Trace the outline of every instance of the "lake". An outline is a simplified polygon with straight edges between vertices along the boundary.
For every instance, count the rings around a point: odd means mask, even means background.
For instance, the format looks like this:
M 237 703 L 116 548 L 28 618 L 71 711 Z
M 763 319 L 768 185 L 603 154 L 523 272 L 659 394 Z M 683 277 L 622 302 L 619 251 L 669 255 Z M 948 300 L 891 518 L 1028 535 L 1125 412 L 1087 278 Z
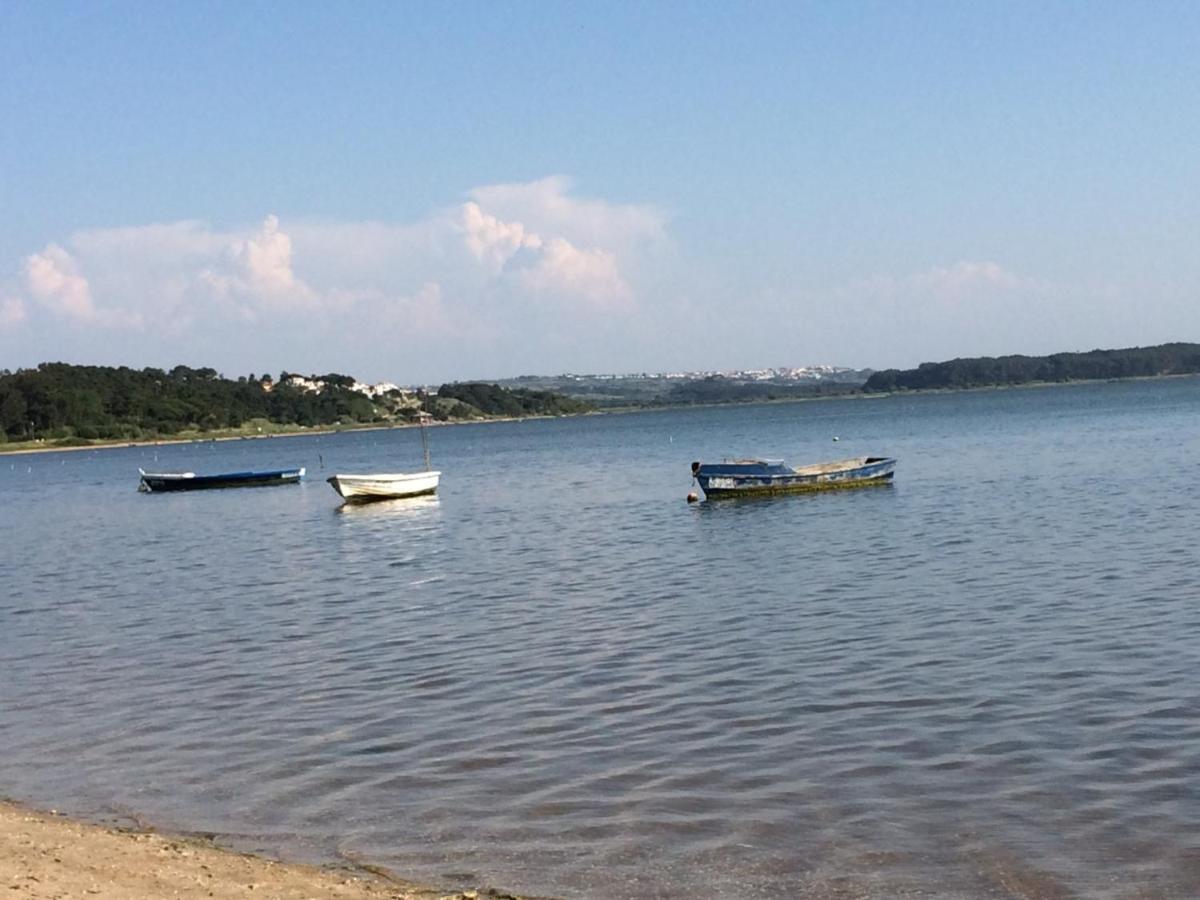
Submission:
M 851 896 L 1182 898 L 1200 896 L 1200 506 L 1192 495 L 1200 469 L 1200 378 L 681 410 L 431 428 L 433 461 L 443 474 L 438 497 L 344 509 L 324 478 L 335 471 L 410 470 L 422 463 L 415 429 L 0 457 L 0 792 L 44 807 L 220 835 L 225 844 L 308 860 L 365 859 L 421 881 L 581 898 Z M 795 464 L 871 453 L 900 459 L 892 487 L 688 506 L 691 461 L 748 455 L 783 456 Z M 137 468 L 212 471 L 307 466 L 300 486 L 159 495 L 137 494 Z

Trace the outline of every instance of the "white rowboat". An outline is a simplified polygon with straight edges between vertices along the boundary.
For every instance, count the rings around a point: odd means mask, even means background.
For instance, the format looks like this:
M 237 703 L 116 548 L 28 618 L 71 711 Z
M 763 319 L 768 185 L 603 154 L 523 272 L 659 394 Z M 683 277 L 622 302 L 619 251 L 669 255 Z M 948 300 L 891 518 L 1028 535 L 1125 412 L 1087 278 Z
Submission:
M 436 471 L 425 471 L 416 473 L 370 474 L 359 475 L 339 474 L 326 479 L 346 502 L 361 502 L 402 498 L 433 494 L 437 490 L 440 472 Z
M 425 471 L 412 473 L 337 474 L 327 479 L 336 492 L 348 503 L 406 498 L 434 494 L 438 487 L 440 472 L 431 470 L 426 423 L 429 414 L 421 413 L 419 417 L 420 430 L 424 454 Z

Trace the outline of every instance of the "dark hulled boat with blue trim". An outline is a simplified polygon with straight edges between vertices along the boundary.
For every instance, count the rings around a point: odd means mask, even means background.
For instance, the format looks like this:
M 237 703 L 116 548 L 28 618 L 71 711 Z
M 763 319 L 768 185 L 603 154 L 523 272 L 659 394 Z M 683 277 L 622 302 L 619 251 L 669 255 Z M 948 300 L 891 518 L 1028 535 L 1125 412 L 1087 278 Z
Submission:
M 179 491 L 223 488 L 268 486 L 298 483 L 305 473 L 305 468 L 200 475 L 190 472 L 168 473 L 148 473 L 139 468 L 140 478 L 139 491 L 148 492 Z
M 730 460 L 712 464 L 692 463 L 692 474 L 708 498 L 764 496 L 889 484 L 894 475 L 896 459 L 883 457 L 858 457 L 791 468 L 778 459 L 750 459 Z

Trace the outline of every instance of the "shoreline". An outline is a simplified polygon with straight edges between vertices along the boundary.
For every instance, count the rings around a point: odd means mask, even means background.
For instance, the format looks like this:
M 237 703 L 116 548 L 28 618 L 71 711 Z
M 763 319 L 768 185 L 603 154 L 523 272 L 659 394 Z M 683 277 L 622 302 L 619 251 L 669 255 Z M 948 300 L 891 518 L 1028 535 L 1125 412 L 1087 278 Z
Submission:
M 4 445 L 0 445 L 0 455 L 19 455 L 58 452 L 68 452 L 162 446 L 204 443 L 229 442 L 247 440 L 260 440 L 283 437 L 316 436 L 349 432 L 391 430 L 418 427 L 411 423 L 386 425 L 372 425 L 348 428 L 318 428 L 257 434 L 232 434 L 217 432 L 190 437 L 144 440 L 98 441 L 90 443 L 65 446 L 46 446 L 32 447 L 24 446 L 13 449 L 5 449 Z
M 351 861 L 343 865 L 318 866 L 279 860 L 222 847 L 210 836 L 160 833 L 151 827 L 128 827 L 90 822 L 2 797 L 0 801 L 0 888 L 14 900 L 49 900 L 65 897 L 94 897 L 98 900 L 160 900 L 165 897 L 247 900 L 254 898 L 277 900 L 508 900 L 535 900 L 492 888 L 441 889 L 404 880 L 383 867 Z
M 230 434 L 217 432 L 183 438 L 168 438 L 145 440 L 98 441 L 82 444 L 9 448 L 0 443 L 0 456 L 12 456 L 60 452 L 69 452 L 253 440 L 307 436 L 319 436 L 352 432 L 397 430 L 419 427 L 417 423 L 404 423 L 343 427 L 318 427 L 301 430 L 291 430 L 259 434 Z M 582 413 L 563 415 L 539 415 L 427 422 L 429 428 L 589 417 L 617 414 L 650 413 L 671 410 L 716 408 L 734 406 L 776 405 L 847 399 L 873 399 L 892 395 L 884 393 L 863 393 L 859 392 L 822 396 L 668 405 L 618 406 L 594 409 Z
M 62 446 L 21 447 L 8 449 L 0 443 L 0 456 L 116 449 L 256 440 L 378 431 L 402 430 L 420 427 L 418 423 L 405 422 L 390 424 L 377 424 L 347 427 L 317 427 L 300 430 L 289 430 L 258 434 L 233 434 L 214 432 L 190 437 L 141 440 L 100 441 Z M 630 412 L 638 409 L 615 409 L 560 416 L 541 415 L 517 417 L 499 417 L 480 419 L 466 419 L 451 421 L 433 421 L 426 423 L 426 427 L 435 428 L 477 424 L 504 423 L 598 415 L 609 412 Z

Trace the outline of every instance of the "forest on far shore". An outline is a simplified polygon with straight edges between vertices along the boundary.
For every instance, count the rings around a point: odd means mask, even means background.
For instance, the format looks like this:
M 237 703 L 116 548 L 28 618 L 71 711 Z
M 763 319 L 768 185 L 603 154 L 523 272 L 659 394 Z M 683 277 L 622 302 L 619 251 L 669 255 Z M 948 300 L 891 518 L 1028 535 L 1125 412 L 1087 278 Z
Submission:
M 1170 343 L 1157 346 L 1056 354 L 1041 357 L 1017 355 L 955 359 L 943 362 L 927 362 L 908 370 L 889 369 L 874 372 L 862 387 L 865 392 L 883 393 L 906 390 L 954 389 L 1039 383 L 1150 377 L 1200 373 L 1200 343 Z
M 33 369 L 0 372 L 0 443 L 46 441 L 65 446 L 100 441 L 131 441 L 222 433 L 260 433 L 293 429 L 414 423 L 423 412 L 440 421 L 577 413 L 592 409 L 588 404 L 550 392 L 507 389 L 476 383 L 444 385 L 437 391 L 393 389 L 373 396 L 363 392 L 351 376 L 331 373 L 306 379 L 321 384 L 316 391 L 290 381 L 289 374 L 226 378 L 210 368 L 141 369 L 45 363 Z

